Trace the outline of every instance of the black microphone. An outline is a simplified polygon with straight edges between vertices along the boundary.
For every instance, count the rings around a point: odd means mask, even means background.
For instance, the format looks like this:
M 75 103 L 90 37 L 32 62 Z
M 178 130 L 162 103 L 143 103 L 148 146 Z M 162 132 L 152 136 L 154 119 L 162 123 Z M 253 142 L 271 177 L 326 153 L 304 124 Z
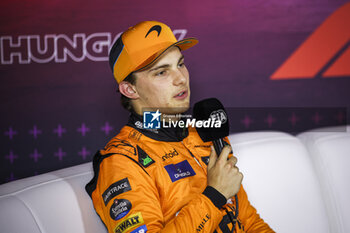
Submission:
M 210 128 L 201 127 L 196 128 L 199 135 L 204 142 L 212 141 L 216 152 L 219 157 L 223 148 L 227 143 L 222 139 L 229 135 L 229 123 L 226 111 L 222 104 L 218 99 L 214 98 L 209 98 L 196 103 L 193 110 L 193 117 L 197 120 L 208 121 L 206 120 L 215 121 L 221 121 L 221 127 L 208 127 Z
M 198 127 L 196 128 L 199 135 L 204 142 L 212 141 L 216 152 L 218 156 L 220 155 L 222 150 L 227 143 L 222 139 L 229 135 L 229 122 L 227 114 L 222 104 L 218 99 L 214 98 L 209 98 L 196 103 L 193 110 L 193 117 L 197 120 L 201 120 L 205 121 L 210 119 L 211 120 L 217 120 L 221 121 L 221 127 L 210 127 L 212 128 Z M 236 205 L 235 212 L 234 216 L 231 216 L 232 212 L 228 212 L 226 211 L 233 225 L 232 232 L 235 228 L 235 223 L 238 222 L 240 228 L 240 223 L 236 220 L 238 216 L 239 212 L 238 199 L 237 194 L 234 196 Z

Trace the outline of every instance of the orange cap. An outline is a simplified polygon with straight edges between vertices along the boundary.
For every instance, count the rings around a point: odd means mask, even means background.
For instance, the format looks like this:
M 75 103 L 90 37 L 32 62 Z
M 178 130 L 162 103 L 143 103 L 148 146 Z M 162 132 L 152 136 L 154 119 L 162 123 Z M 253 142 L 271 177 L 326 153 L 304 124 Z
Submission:
M 161 22 L 153 21 L 144 21 L 130 28 L 121 35 L 112 47 L 109 56 L 109 63 L 113 72 L 114 77 L 118 83 L 125 79 L 129 74 L 135 71 L 141 70 L 156 61 L 158 57 L 168 49 L 174 46 L 178 46 L 181 50 L 185 50 L 193 46 L 198 43 L 198 40 L 194 38 L 187 38 L 180 41 L 177 41 L 173 33 L 169 27 Z

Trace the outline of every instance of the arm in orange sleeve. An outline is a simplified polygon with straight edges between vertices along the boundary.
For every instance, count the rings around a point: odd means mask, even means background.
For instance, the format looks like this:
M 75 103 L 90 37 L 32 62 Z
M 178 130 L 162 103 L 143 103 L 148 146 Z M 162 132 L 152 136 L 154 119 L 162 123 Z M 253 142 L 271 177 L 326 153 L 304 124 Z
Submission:
M 241 221 L 244 227 L 245 232 L 250 233 L 269 233 L 274 232 L 264 220 L 260 217 L 255 208 L 251 205 L 249 201 L 246 193 L 242 185 L 241 186 L 241 187 L 237 195 L 238 195 L 239 213 L 239 218 Z
M 100 165 L 97 185 L 92 197 L 95 209 L 98 214 L 110 233 L 115 232 L 120 233 L 131 232 L 139 227 L 146 227 L 147 231 L 151 233 L 156 232 L 180 232 L 178 233 L 196 232 L 199 228 L 201 233 L 209 233 L 213 232 L 220 222 L 222 218 L 222 214 L 218 209 L 227 202 L 226 200 L 218 199 L 216 190 L 208 186 L 202 194 L 195 194 L 189 198 L 188 203 L 181 208 L 176 217 L 175 215 L 166 222 L 163 213 L 167 211 L 161 208 L 161 198 L 159 194 L 162 187 L 158 187 L 150 175 L 135 161 L 131 157 L 116 154 L 103 159 Z M 115 187 L 123 183 L 124 191 L 117 194 Z M 126 208 L 118 207 L 118 203 Z M 120 210 L 125 210 L 121 215 Z M 153 169 L 157 168 L 154 164 Z M 125 189 L 126 185 L 130 187 Z

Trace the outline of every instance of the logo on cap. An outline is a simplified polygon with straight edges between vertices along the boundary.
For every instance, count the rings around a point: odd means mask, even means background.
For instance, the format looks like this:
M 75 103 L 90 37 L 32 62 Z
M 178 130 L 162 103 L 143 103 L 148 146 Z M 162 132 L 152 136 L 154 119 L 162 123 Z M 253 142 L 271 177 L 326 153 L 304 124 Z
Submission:
M 162 29 L 160 25 L 156 25 L 152 27 L 147 33 L 145 37 L 145 38 L 153 31 L 157 31 L 158 33 L 158 38 L 160 34 Z

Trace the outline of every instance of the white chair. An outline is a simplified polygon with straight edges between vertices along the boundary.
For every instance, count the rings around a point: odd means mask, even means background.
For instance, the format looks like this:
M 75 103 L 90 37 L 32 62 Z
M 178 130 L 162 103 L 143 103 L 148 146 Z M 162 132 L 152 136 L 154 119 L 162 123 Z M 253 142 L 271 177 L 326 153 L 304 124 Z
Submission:
M 229 139 L 232 145 L 234 154 L 238 159 L 237 166 L 244 175 L 243 184 L 248 195 L 250 201 L 256 208 L 261 217 L 277 232 L 282 233 L 303 233 L 318 232 L 316 233 L 330 232 L 325 206 L 321 196 L 321 190 L 318 180 L 307 151 L 300 141 L 292 135 L 279 132 L 254 132 L 250 133 L 242 133 L 229 136 Z
M 84 164 L 16 181 L 11 182 L 0 186 L 0 233 L 20 233 L 24 232 L 29 233 L 89 233 L 108 232 L 94 210 L 91 200 L 84 188 L 85 184 L 92 178 L 92 167 L 91 163 Z
M 332 232 L 342 233 L 346 233 L 350 232 L 350 200 L 349 202 L 350 194 L 350 171 L 349 167 L 350 163 L 350 126 L 346 127 L 334 127 L 314 130 L 314 132 L 306 132 L 298 135 L 298 138 L 304 143 L 308 150 L 322 187 L 322 193 L 325 203 Z
M 343 232 L 350 232 L 349 225 L 345 220 L 349 215 L 349 201 L 345 198 L 350 196 L 349 187 L 346 182 L 350 172 L 344 170 L 349 161 L 349 152 L 346 148 L 349 143 L 349 136 L 327 136 L 327 139 L 310 139 L 309 134 L 299 135 L 299 137 L 309 149 L 310 153 L 297 137 L 279 132 L 254 132 L 250 133 L 242 133 L 229 136 L 235 154 L 238 158 L 238 165 L 244 176 L 243 183 L 251 202 L 256 207 L 262 218 L 278 233 Z M 95 211 L 90 198 L 84 188 L 93 176 L 91 163 L 84 164 L 0 185 L 0 233 L 18 233 L 22 232 L 35 233 L 94 233 L 107 232 Z M 320 157 L 325 160 L 331 176 L 324 177 L 324 173 L 315 172 L 314 150 L 320 150 L 325 154 Z M 332 192 L 326 193 L 329 182 Z M 324 202 L 323 197 L 331 196 Z M 329 216 L 326 211 L 334 211 Z

